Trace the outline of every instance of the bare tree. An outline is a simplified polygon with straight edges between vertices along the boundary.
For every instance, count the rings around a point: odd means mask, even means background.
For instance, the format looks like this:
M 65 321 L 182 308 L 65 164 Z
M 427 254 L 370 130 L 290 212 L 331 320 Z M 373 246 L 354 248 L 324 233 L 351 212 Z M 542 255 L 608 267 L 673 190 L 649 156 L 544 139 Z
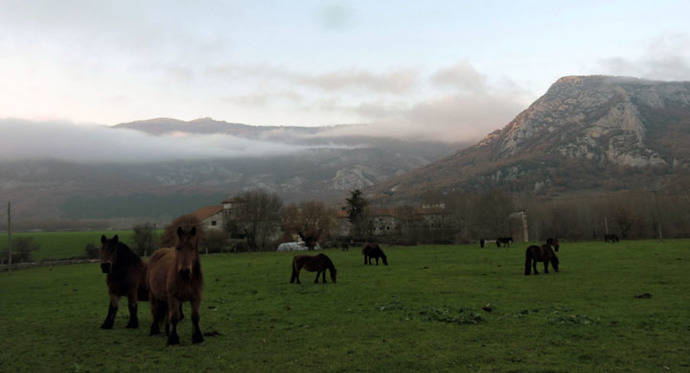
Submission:
M 243 232 L 247 240 L 249 247 L 255 250 L 269 248 L 278 238 L 283 204 L 281 198 L 275 194 L 258 189 L 241 193 L 234 198 L 237 202 L 230 220 L 234 222 L 238 231 Z

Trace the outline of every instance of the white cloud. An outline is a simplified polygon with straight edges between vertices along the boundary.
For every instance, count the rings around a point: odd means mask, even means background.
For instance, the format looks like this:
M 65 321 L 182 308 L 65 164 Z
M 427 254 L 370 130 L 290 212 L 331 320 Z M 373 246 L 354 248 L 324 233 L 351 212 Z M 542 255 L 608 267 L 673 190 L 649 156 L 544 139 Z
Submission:
M 64 122 L 36 122 L 12 119 L 0 119 L 0 159 L 7 160 L 34 159 L 55 159 L 79 162 L 148 162 L 214 158 L 254 157 L 286 154 L 306 149 L 305 147 L 261 141 L 256 141 L 224 135 L 203 136 L 177 133 L 170 136 L 152 136 L 135 130 L 115 129 L 103 126 L 80 126 Z

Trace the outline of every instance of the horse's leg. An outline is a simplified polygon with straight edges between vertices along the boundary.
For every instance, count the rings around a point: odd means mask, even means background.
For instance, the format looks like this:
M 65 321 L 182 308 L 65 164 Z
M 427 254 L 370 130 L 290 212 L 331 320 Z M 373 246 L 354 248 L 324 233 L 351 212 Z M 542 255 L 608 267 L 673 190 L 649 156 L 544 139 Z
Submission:
M 149 296 L 150 303 L 152 316 L 153 320 L 150 330 L 150 336 L 156 335 L 160 335 L 160 325 L 161 321 L 165 319 L 167 311 L 166 303 L 156 300 Z M 166 324 L 166 335 L 167 333 L 167 322 Z
M 320 271 L 317 271 L 316 277 L 314 283 L 318 283 L 319 277 L 321 273 Z
M 538 275 L 537 266 L 537 260 L 535 259 L 534 258 L 532 263 L 533 269 L 533 271 L 535 275 Z
M 191 308 L 192 316 L 191 316 L 193 327 L 192 343 L 200 343 L 204 341 L 204 338 L 199 326 L 200 314 L 200 307 L 201 301 L 200 297 L 195 299 L 191 300 Z
M 364 255 L 364 264 L 367 265 L 368 264 L 367 261 L 368 258 L 367 255 Z
M 548 266 L 549 260 L 545 259 L 544 262 L 544 273 L 546 274 L 550 273 L 548 271 Z
M 138 322 L 137 309 L 137 301 L 138 287 L 134 287 L 130 291 L 128 295 L 128 308 L 130 316 L 128 324 L 127 323 L 126 328 L 138 328 L 139 324 Z
M 326 271 L 325 268 L 323 272 L 321 272 L 322 276 L 322 282 L 323 284 L 327 283 L 326 278 Z
M 376 257 L 376 264 L 378 267 L 379 263 L 379 257 Z
M 176 330 L 179 319 L 179 309 L 180 303 L 174 297 L 170 296 L 168 298 L 168 321 L 169 331 L 167 343 L 169 345 L 175 345 L 179 344 L 179 337 Z
M 110 299 L 108 311 L 106 318 L 103 323 L 100 327 L 102 329 L 112 329 L 113 327 L 118 308 L 119 296 L 110 293 Z

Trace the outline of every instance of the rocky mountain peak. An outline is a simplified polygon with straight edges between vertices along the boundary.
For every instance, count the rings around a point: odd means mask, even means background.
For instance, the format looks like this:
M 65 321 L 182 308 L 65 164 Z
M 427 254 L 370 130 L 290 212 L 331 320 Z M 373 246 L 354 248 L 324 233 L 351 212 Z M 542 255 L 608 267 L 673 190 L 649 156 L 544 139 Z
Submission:
M 519 115 L 503 129 L 486 137 L 480 144 L 494 148 L 497 158 L 506 158 L 537 150 L 572 158 L 584 158 L 626 166 L 644 166 L 667 163 L 662 156 L 648 146 L 645 141 L 649 125 L 640 111 L 657 110 L 679 105 L 687 107 L 690 100 L 690 82 L 657 82 L 627 77 L 597 76 L 569 76 L 561 78 L 552 85 L 545 94 Z

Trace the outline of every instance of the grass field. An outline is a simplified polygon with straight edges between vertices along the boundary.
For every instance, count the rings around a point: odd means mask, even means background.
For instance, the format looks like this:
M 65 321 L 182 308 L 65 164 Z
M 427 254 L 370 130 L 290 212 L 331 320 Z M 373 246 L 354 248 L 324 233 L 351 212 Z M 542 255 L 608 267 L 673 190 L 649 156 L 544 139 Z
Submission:
M 179 327 L 181 346 L 166 347 L 166 337 L 148 337 L 150 318 L 147 302 L 140 305 L 140 330 L 124 329 L 127 317 L 126 304 L 122 302 L 114 330 L 99 330 L 107 310 L 107 290 L 98 264 L 35 268 L 0 275 L 0 371 L 240 371 L 301 372 L 462 371 L 479 372 L 510 371 L 689 371 L 690 363 L 690 240 L 660 242 L 650 241 L 629 241 L 614 245 L 599 243 L 562 243 L 560 255 L 561 273 L 524 277 L 524 245 L 504 249 L 451 246 L 385 247 L 390 266 L 364 266 L 360 251 L 326 251 L 338 268 L 338 284 L 313 284 L 313 274 L 302 272 L 302 285 L 289 284 L 291 253 L 261 253 L 214 255 L 202 258 L 206 283 L 201 319 L 202 331 L 221 333 L 198 345 L 191 345 L 191 324 L 188 316 Z M 652 298 L 638 299 L 635 295 L 650 293 Z M 481 310 L 489 304 L 492 312 Z
M 37 261 L 81 257 L 85 255 L 85 247 L 89 242 L 100 248 L 100 238 L 102 234 L 111 237 L 116 234 L 127 243 L 130 244 L 133 233 L 130 229 L 120 231 L 90 231 L 68 232 L 25 232 L 13 234 L 13 237 L 31 237 L 40 245 L 40 249 L 32 255 L 33 260 Z M 7 250 L 7 239 L 5 233 L 0 238 L 0 252 Z

